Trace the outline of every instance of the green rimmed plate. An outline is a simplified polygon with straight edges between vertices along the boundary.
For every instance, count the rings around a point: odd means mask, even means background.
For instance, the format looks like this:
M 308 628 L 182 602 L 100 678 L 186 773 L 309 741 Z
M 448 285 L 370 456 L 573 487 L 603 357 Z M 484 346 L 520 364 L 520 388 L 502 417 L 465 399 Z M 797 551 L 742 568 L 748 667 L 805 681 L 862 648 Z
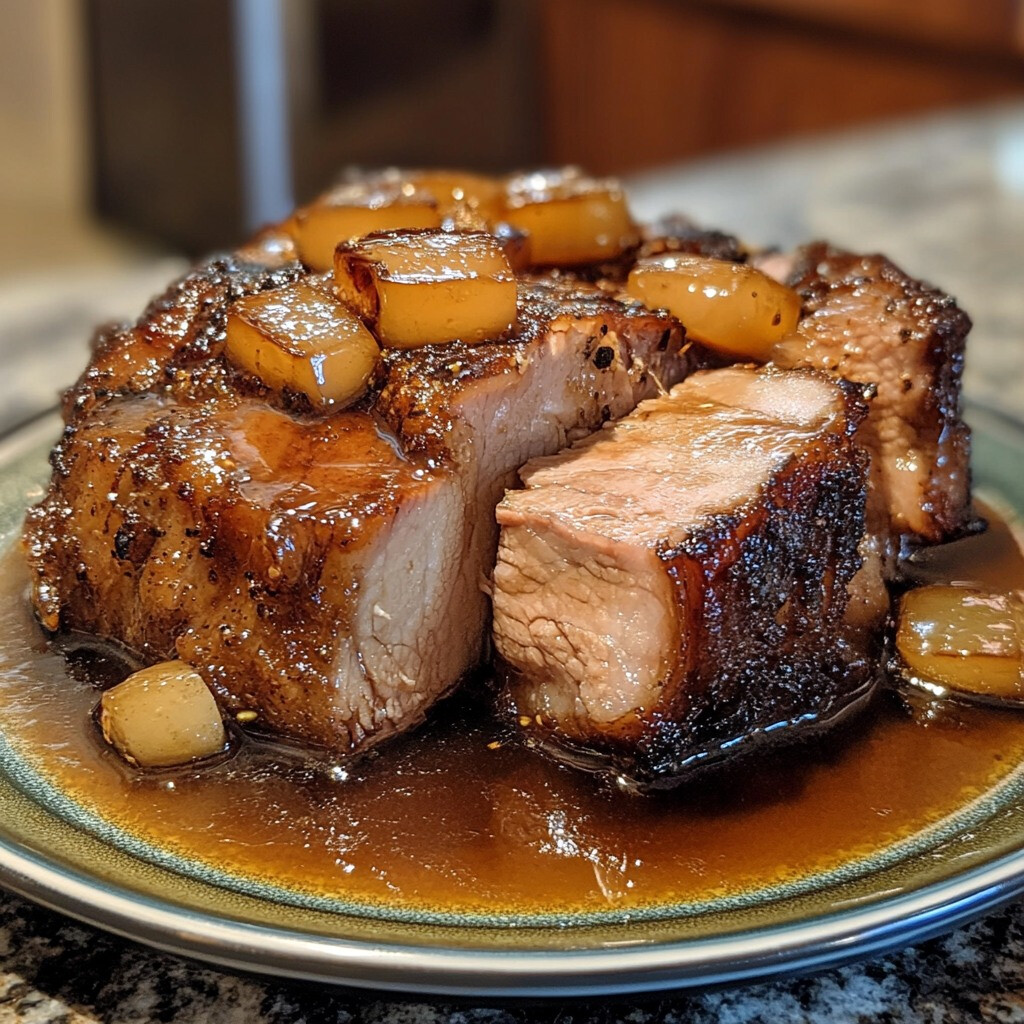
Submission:
M 47 781 L 15 744 L 5 743 L 0 760 L 0 877 L 12 888 L 47 905 L 160 948 L 240 968 L 341 983 L 409 991 L 480 995 L 590 994 L 722 983 L 822 967 L 889 949 L 953 927 L 1024 890 L 1024 768 L 1011 768 L 992 786 L 919 833 L 838 866 L 730 900 L 678 903 L 594 914 L 474 915 L 462 912 L 411 913 L 400 904 L 364 906 L 305 898 L 301 894 L 185 859 L 89 812 Z M 51 416 L 22 429 L 0 445 L 0 536 L 9 540 L 46 477 L 45 452 L 60 427 Z M 1019 511 L 1024 509 L 1024 435 L 1018 426 L 974 408 L 976 478 L 981 488 Z

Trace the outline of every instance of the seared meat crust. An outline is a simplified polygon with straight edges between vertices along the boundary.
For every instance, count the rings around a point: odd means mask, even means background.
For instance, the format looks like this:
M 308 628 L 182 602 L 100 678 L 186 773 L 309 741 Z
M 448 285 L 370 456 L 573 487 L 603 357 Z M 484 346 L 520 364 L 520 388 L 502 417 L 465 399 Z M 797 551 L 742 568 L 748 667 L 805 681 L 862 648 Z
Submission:
M 772 358 L 781 367 L 814 367 L 878 388 L 862 437 L 872 456 L 870 522 L 871 531 L 891 539 L 894 550 L 902 537 L 914 542 L 936 543 L 955 538 L 968 528 L 973 520 L 970 503 L 969 430 L 961 419 L 960 392 L 965 340 L 972 323 L 953 298 L 911 277 L 882 255 L 855 255 L 818 242 L 799 250 L 788 282 L 804 297 L 804 311 L 795 335 L 778 346 Z
M 172 284 L 164 294 L 153 300 L 135 324 L 115 324 L 99 329 L 92 341 L 92 359 L 80 378 L 63 396 L 63 412 L 68 423 L 113 397 L 168 388 L 185 389 L 200 395 L 214 396 L 227 370 L 222 362 L 212 363 L 223 349 L 228 304 L 236 299 L 290 283 L 305 273 L 298 262 L 289 262 L 273 269 L 226 254 L 203 262 Z
M 828 722 L 868 688 L 875 670 L 868 651 L 844 625 L 848 585 L 860 565 L 857 547 L 863 528 L 866 458 L 838 435 L 828 435 L 798 460 L 775 476 L 761 494 L 757 507 L 718 517 L 679 548 L 662 554 L 677 589 L 678 607 L 686 612 L 679 628 L 692 638 L 687 658 L 667 688 L 670 696 L 636 745 L 635 763 L 617 764 L 617 768 L 655 785 L 680 781 L 689 769 L 720 757 L 737 738 L 761 742 L 766 729 L 779 723 Z

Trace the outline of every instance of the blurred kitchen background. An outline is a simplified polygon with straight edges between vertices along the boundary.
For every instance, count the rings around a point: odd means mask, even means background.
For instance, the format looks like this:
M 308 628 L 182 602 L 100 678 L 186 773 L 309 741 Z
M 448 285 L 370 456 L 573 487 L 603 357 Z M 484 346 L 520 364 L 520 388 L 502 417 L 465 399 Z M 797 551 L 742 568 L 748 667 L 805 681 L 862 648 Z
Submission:
M 830 231 L 849 244 L 897 247 L 916 231 L 921 252 L 942 250 L 926 237 L 936 217 L 967 216 L 957 203 L 980 189 L 990 192 L 985 209 L 1011 258 L 1022 250 L 1020 194 L 1024 191 L 1024 0 L 241 0 L 0 0 L 0 207 L 7 242 L 0 252 L 0 359 L 39 344 L 42 311 L 52 339 L 83 335 L 96 319 L 135 312 L 181 260 L 226 245 L 321 189 L 346 164 L 438 164 L 485 170 L 574 162 L 598 172 L 640 174 L 636 200 L 641 214 L 666 198 L 694 204 L 689 213 L 760 241 L 793 242 L 801 231 Z M 915 269 L 955 289 L 978 271 L 958 272 L 952 253 Z M 888 205 L 872 205 L 875 189 L 896 187 Z M 43 385 L 26 369 L 27 406 Z M 921 216 L 910 224 L 893 215 L 893 204 Z M 903 124 L 932 125 L 918 143 Z M 895 159 L 896 177 L 879 169 Z
M 619 173 L 890 117 L 1024 94 L 1024 5 L 1012 0 L 555 0 L 11 0 L 2 0 L 5 30 L 0 38 L 0 188 L 8 234 L 4 267 L 115 250 L 129 238 L 193 254 L 237 240 L 247 227 L 320 190 L 344 164 L 443 164 L 494 170 L 532 164 L 579 163 L 597 172 Z

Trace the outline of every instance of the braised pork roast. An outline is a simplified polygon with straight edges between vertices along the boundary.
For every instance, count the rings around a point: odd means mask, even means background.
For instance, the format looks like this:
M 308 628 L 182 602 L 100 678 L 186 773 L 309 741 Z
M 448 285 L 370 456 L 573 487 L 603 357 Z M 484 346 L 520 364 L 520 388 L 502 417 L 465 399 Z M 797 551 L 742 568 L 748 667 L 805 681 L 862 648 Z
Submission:
M 833 720 L 870 690 L 895 558 L 902 543 L 939 543 L 970 527 L 969 435 L 960 418 L 959 391 L 967 318 L 948 297 L 911 279 L 888 261 L 817 246 L 770 258 L 677 216 L 642 229 L 632 225 L 619 185 L 566 171 L 493 181 L 457 174 L 387 172 L 348 182 L 237 250 L 197 266 L 133 322 L 99 332 L 88 367 L 64 398 L 65 430 L 53 453 L 51 486 L 24 526 L 36 612 L 47 631 L 80 631 L 119 642 L 145 662 L 191 666 L 243 726 L 346 757 L 419 723 L 432 705 L 488 660 L 490 623 L 504 685 L 497 707 L 511 722 L 526 721 L 554 755 L 611 773 L 642 789 L 677 784 L 697 766 L 769 738 L 789 722 Z M 469 329 L 487 315 L 489 335 Z

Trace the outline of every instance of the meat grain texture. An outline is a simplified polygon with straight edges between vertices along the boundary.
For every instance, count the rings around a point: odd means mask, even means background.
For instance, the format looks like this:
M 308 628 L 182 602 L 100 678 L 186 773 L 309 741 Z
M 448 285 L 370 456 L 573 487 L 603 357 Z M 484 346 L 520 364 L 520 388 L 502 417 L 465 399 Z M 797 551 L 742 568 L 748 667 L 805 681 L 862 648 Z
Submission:
M 36 607 L 44 625 L 114 638 L 152 661 L 178 656 L 199 670 L 229 711 L 257 711 L 259 728 L 311 745 L 351 754 L 418 722 L 432 704 L 478 664 L 485 646 L 490 606 L 481 584 L 493 564 L 497 538 L 493 508 L 523 462 L 560 448 L 657 392 L 656 379 L 674 383 L 693 363 L 676 320 L 572 282 L 522 280 L 517 334 L 509 341 L 388 352 L 374 389 L 362 407 L 324 418 L 293 395 L 274 396 L 222 360 L 227 305 L 232 299 L 291 281 L 304 272 L 287 261 L 273 270 L 229 257 L 200 266 L 153 304 L 138 323 L 101 334 L 90 365 L 65 400 L 67 428 L 53 455 L 54 475 L 46 499 L 29 514 L 26 530 Z
M 803 313 L 795 335 L 778 345 L 772 360 L 781 367 L 813 367 L 877 388 L 862 438 L 872 455 L 870 524 L 873 531 L 896 542 L 933 543 L 954 539 L 968 529 L 972 521 L 969 460 L 970 434 L 961 417 L 961 384 L 965 342 L 972 323 L 953 298 L 912 278 L 884 256 L 854 254 L 818 242 L 799 250 L 787 280 L 803 297 Z
M 787 372 L 736 367 L 702 372 L 559 455 L 532 461 L 522 471 L 523 488 L 509 492 L 497 510 L 502 532 L 494 578 L 494 632 L 497 650 L 509 669 L 506 700 L 530 733 L 571 759 L 586 761 L 640 787 L 670 785 L 745 745 L 758 744 L 769 730 L 808 717 L 824 723 L 865 693 L 871 678 L 871 661 L 846 617 L 849 584 L 860 565 L 858 549 L 864 530 L 867 457 L 854 439 L 866 411 L 857 389 L 812 370 Z

